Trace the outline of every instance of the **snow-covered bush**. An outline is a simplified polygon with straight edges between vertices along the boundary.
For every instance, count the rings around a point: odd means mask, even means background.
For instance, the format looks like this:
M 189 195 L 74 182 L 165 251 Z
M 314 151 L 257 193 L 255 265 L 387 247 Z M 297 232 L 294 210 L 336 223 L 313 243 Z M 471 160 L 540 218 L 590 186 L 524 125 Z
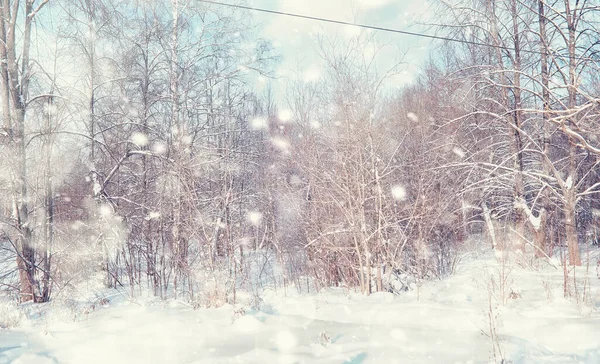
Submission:
M 16 302 L 8 299 L 0 299 L 0 329 L 4 329 L 13 328 L 19 325 L 23 317 L 23 313 Z
M 16 254 L 13 246 L 9 241 L 7 236 L 3 236 L 2 231 L 0 231 L 0 284 L 0 294 L 13 295 L 18 294 L 18 272 L 16 262 Z
M 412 275 L 405 273 L 401 272 L 398 270 L 394 270 L 389 274 L 385 274 L 383 281 L 383 288 L 387 291 L 395 294 L 399 294 L 416 288 L 417 279 Z

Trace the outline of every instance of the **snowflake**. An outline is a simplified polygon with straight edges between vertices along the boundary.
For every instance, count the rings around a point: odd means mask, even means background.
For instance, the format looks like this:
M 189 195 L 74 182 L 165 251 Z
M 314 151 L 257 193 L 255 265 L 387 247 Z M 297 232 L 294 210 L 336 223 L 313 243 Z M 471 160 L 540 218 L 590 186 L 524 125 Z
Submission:
M 250 125 L 252 129 L 257 130 L 266 129 L 268 126 L 268 122 L 266 118 L 262 117 L 255 117 L 255 118 L 251 120 Z
M 391 191 L 393 198 L 399 201 L 404 201 L 405 199 L 406 201 L 407 195 L 406 191 L 404 187 L 400 185 L 396 185 L 392 187 Z
M 410 113 L 406 113 L 408 114 L 406 115 L 409 120 L 413 122 L 418 122 L 418 117 L 415 113 L 411 112 L 408 112 Z
M 284 122 L 288 122 L 292 119 L 293 115 L 292 111 L 288 109 L 283 109 L 278 112 L 278 117 L 280 121 Z
M 247 218 L 248 220 L 252 225 L 257 226 L 259 225 L 262 219 L 262 213 L 261 213 L 257 211 L 250 211 L 249 213 L 248 211 Z
M 131 137 L 131 142 L 135 144 L 140 147 L 143 147 L 148 145 L 149 141 L 147 136 L 143 133 L 138 132 L 134 132 Z

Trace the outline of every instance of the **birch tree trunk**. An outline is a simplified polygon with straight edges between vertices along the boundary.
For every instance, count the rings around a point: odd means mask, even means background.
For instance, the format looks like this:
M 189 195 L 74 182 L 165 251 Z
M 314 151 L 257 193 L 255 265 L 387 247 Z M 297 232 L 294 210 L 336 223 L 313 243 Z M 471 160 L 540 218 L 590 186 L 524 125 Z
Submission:
M 2 90 L 0 94 L 2 98 L 4 125 L 11 137 L 9 142 L 14 150 L 16 155 L 13 174 L 13 215 L 18 233 L 17 240 L 17 265 L 19 270 L 20 290 L 20 298 L 22 302 L 31 301 L 37 302 L 41 301 L 39 286 L 36 277 L 36 249 L 33 243 L 30 218 L 26 140 L 25 120 L 27 108 L 28 91 L 31 74 L 30 65 L 31 30 L 33 18 L 49 0 L 45 0 L 34 7 L 35 0 L 20 1 L 16 0 L 3 0 L 0 24 L 0 52 L 2 66 L 0 70 L 0 77 L 2 81 Z M 24 24 L 18 24 L 20 6 L 24 3 Z M 17 44 L 20 44 L 21 53 L 17 58 Z M 16 38 L 17 31 L 21 32 L 21 40 Z

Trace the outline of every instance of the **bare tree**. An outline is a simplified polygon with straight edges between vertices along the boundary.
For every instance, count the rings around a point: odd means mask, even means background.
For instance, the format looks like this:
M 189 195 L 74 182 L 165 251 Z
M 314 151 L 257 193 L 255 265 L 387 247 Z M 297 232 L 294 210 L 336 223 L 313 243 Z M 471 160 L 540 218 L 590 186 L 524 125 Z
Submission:
M 4 0 L 2 4 L 2 17 L 0 17 L 0 49 L 2 85 L 2 100 L 5 131 L 9 138 L 5 146 L 13 151 L 15 156 L 13 167 L 13 215 L 16 240 L 17 261 L 19 269 L 21 301 L 38 301 L 42 299 L 37 280 L 36 250 L 32 243 L 32 228 L 29 223 L 30 218 L 27 155 L 25 122 L 28 107 L 29 87 L 32 74 L 32 63 L 30 58 L 31 36 L 34 18 L 43 7 L 47 4 L 48 0 L 38 2 L 31 0 L 25 2 Z M 24 13 L 22 18 L 19 14 L 20 10 Z

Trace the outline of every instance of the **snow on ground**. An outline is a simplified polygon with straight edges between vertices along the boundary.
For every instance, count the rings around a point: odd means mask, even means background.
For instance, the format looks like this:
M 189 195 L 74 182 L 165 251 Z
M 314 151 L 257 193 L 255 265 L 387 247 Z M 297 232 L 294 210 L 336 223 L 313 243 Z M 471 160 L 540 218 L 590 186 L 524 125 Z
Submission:
M 397 296 L 379 292 L 368 297 L 343 289 L 333 289 L 319 294 L 301 295 L 289 288 L 285 291 L 265 290 L 262 294 L 264 311 L 254 311 L 240 305 L 194 310 L 182 302 L 145 299 L 130 300 L 113 298 L 106 307 L 98 307 L 74 321 L 69 309 L 54 307 L 38 309 L 45 314 L 32 315 L 15 330 L 0 330 L 0 363 L 303 363 L 486 363 L 494 361 L 494 337 L 498 337 L 495 363 L 503 357 L 514 363 L 600 363 L 600 284 L 593 264 L 588 271 L 588 284 L 584 285 L 586 267 L 576 271 L 578 286 L 570 299 L 563 298 L 563 270 L 545 263 L 536 269 L 525 269 L 514 263 L 507 263 L 503 266 L 489 253 L 485 259 L 465 259 L 455 275 L 440 281 L 425 282 L 416 290 Z M 497 304 L 501 294 L 500 281 L 505 281 L 506 305 Z

